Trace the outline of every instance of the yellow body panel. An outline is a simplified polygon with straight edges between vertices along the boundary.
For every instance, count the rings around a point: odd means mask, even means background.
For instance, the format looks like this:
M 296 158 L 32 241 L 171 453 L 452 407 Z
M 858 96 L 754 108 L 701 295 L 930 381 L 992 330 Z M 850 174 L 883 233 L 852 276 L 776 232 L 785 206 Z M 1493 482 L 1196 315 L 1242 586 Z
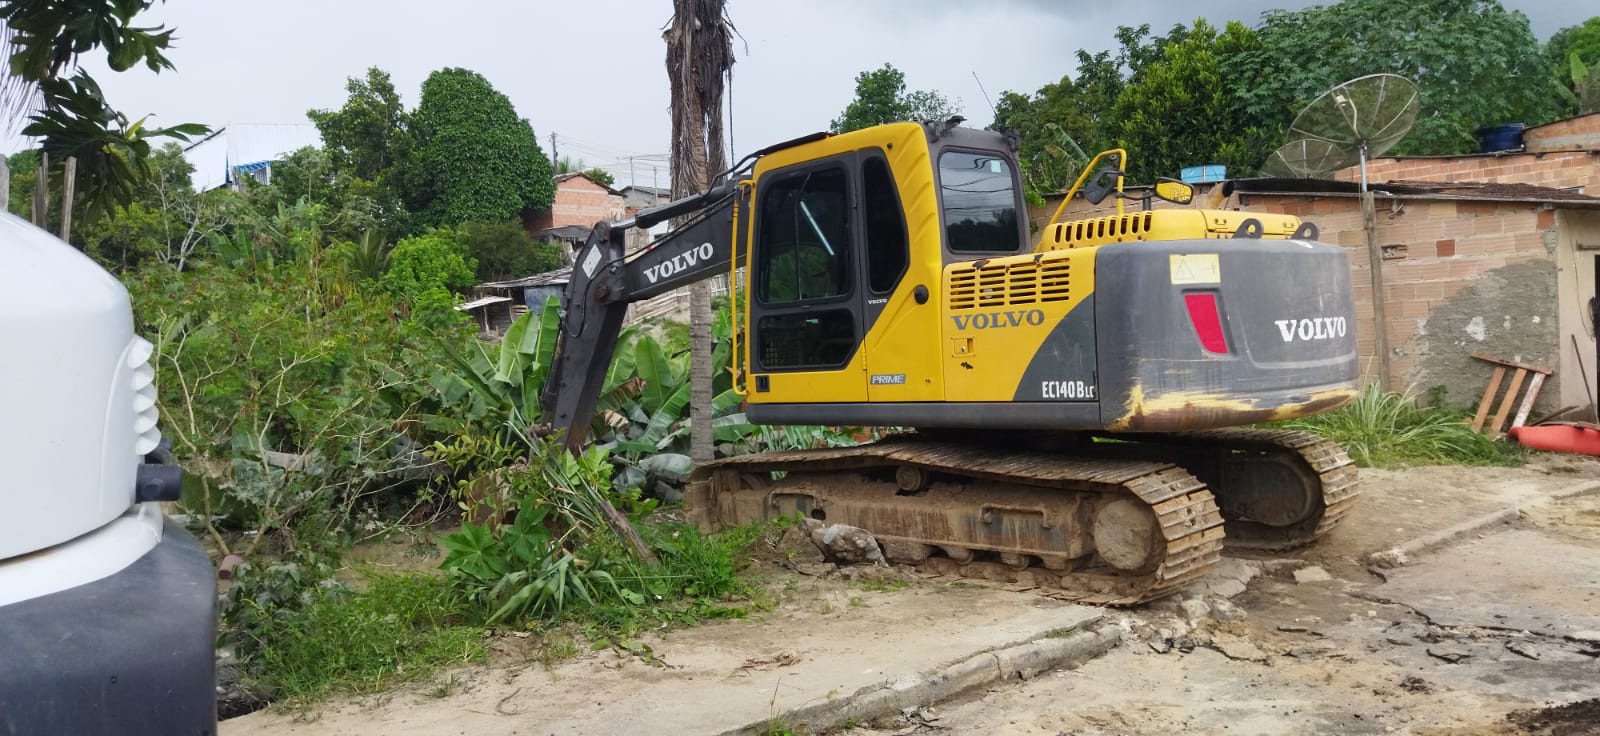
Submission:
M 1042 234 L 1039 249 L 1044 251 L 1095 246 L 1121 242 L 1233 237 L 1245 220 L 1254 219 L 1262 223 L 1264 238 L 1288 238 L 1300 227 L 1300 220 L 1295 216 L 1208 209 L 1163 209 L 1085 219 L 1050 225 Z
M 942 338 L 946 401 L 1012 401 L 1024 373 L 1049 334 L 1067 314 L 1087 300 L 1094 292 L 1094 248 L 986 259 L 982 261 L 951 264 L 944 273 Z M 1067 381 L 1081 381 L 1084 386 L 1093 387 L 1093 375 L 1063 377 Z M 1065 395 L 1061 398 L 1093 400 L 1091 388 L 1078 395 Z
M 767 391 L 751 392 L 749 402 L 754 403 L 808 403 L 863 402 L 868 400 L 867 350 L 859 350 L 844 368 L 823 371 L 776 372 L 764 374 L 769 382 Z

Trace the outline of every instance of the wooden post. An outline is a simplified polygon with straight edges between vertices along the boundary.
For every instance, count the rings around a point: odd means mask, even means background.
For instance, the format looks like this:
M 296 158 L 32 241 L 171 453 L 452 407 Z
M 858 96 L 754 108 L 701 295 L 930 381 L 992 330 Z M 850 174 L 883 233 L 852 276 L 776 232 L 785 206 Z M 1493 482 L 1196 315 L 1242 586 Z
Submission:
M 76 157 L 68 157 L 65 163 L 62 184 L 62 197 L 60 237 L 63 241 L 69 241 L 71 230 L 73 210 L 73 201 L 75 190 L 76 166 Z
M 1377 360 L 1378 384 L 1380 390 L 1389 391 L 1390 367 L 1386 330 L 1387 326 L 1385 311 L 1385 295 L 1382 268 L 1382 255 L 1377 236 L 1377 225 L 1373 195 L 1370 191 L 1362 191 L 1362 210 L 1370 263 L 1371 297 L 1374 321 L 1375 356 Z
M 35 188 L 32 201 L 32 223 L 41 228 L 46 228 L 48 224 L 48 199 L 49 161 L 48 154 L 41 151 L 40 155 Z

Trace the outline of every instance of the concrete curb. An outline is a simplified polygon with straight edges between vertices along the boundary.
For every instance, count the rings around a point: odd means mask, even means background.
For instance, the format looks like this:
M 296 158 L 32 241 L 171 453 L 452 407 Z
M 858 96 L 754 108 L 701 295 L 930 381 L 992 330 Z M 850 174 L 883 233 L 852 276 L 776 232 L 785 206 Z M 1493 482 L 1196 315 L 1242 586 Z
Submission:
M 1600 481 L 1584 481 L 1516 506 L 1502 509 L 1481 515 L 1445 529 L 1418 537 L 1386 550 L 1369 554 L 1366 559 L 1368 564 L 1379 569 L 1391 569 L 1407 565 L 1413 557 L 1423 552 L 1440 547 L 1455 539 L 1497 524 L 1507 523 L 1520 517 L 1524 510 L 1542 505 L 1549 502 L 1589 495 L 1600 492 Z
M 1562 500 L 1600 493 L 1600 480 L 1581 482 L 1560 490 L 1553 492 L 1549 495 L 1549 500 Z
M 772 723 L 778 723 L 807 732 L 820 732 L 842 728 L 851 723 L 863 723 L 896 714 L 906 709 L 948 700 L 964 692 L 1013 678 L 1029 678 L 1048 670 L 1084 662 L 1105 653 L 1120 643 L 1121 633 L 1114 624 L 1098 616 L 1063 636 L 1056 634 L 993 651 L 977 653 L 949 665 L 929 671 L 907 674 L 858 690 L 850 695 L 776 714 L 771 718 L 723 732 L 718 736 L 758 736 L 770 733 Z

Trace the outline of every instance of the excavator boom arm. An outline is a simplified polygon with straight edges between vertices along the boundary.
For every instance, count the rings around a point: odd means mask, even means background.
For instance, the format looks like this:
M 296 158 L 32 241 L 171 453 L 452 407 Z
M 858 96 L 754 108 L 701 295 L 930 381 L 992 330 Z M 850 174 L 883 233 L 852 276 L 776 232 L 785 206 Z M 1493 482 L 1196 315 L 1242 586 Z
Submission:
M 563 433 L 567 448 L 576 451 L 583 445 L 616 345 L 628 305 L 725 272 L 744 256 L 736 244 L 737 213 L 747 210 L 747 192 L 732 181 L 699 194 L 640 211 L 633 220 L 597 223 L 586 243 L 577 252 L 571 276 L 562 299 L 559 331 L 549 376 L 540 399 L 546 428 Z M 626 232 L 633 228 L 646 228 L 671 218 L 688 216 L 689 220 L 640 251 L 625 253 Z

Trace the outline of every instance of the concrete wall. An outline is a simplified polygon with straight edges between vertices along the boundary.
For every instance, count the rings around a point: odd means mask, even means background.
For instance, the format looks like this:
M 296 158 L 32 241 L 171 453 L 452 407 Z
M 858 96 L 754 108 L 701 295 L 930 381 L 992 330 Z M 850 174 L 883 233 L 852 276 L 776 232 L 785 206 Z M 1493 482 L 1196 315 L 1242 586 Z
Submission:
M 1560 297 L 1559 318 L 1561 336 L 1560 359 L 1556 366 L 1557 374 L 1569 379 L 1560 383 L 1560 405 L 1565 406 L 1591 406 L 1600 394 L 1600 362 L 1597 358 L 1594 313 L 1591 303 L 1596 294 L 1596 280 L 1600 273 L 1600 211 L 1565 211 L 1558 213 L 1558 245 L 1555 259 Z

